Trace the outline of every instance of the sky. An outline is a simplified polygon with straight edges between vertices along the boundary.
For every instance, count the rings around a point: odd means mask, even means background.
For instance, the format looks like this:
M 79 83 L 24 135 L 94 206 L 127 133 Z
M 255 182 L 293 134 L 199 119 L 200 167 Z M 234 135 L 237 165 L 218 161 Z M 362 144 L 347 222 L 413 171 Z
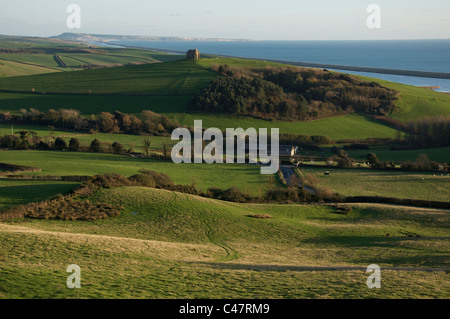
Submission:
M 47 37 L 67 32 L 83 33 L 160 36 L 265 40 L 368 40 L 391 39 L 429 39 L 450 38 L 450 0 L 279 0 L 275 1 L 261 0 L 127 0 L 0 0 L 0 34 Z M 80 28 L 68 28 L 66 21 L 70 14 L 65 11 L 70 4 L 77 4 L 80 8 Z M 377 4 L 380 9 L 381 28 L 368 28 L 367 20 L 371 14 L 366 11 L 370 4 Z

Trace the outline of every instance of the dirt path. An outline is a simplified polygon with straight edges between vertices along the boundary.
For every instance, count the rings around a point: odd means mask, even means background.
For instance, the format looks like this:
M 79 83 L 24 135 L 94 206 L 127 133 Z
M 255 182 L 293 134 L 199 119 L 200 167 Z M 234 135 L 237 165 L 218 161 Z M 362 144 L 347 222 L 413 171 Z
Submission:
M 149 240 L 103 235 L 64 232 L 41 230 L 28 227 L 0 223 L 0 232 L 11 233 L 17 233 L 37 235 L 48 235 L 63 238 L 67 240 L 87 242 L 89 239 L 113 242 L 120 246 L 119 242 L 125 244 L 124 249 L 130 249 L 138 244 L 145 245 L 148 251 L 161 252 L 162 250 L 169 251 L 173 254 L 177 251 L 184 250 L 188 251 L 189 260 L 185 258 L 184 262 L 201 266 L 221 269 L 234 270 L 250 270 L 254 271 L 297 272 L 336 271 L 366 271 L 367 266 L 308 266 L 288 265 L 254 264 L 243 264 L 226 262 L 237 258 L 237 251 L 227 246 L 213 240 L 212 242 L 218 249 L 225 249 L 227 255 L 222 262 L 199 261 L 192 257 L 192 249 L 208 249 L 207 245 L 176 243 L 165 242 L 153 240 Z M 438 272 L 450 272 L 450 268 L 412 267 L 381 267 L 381 270 L 395 271 Z
M 285 165 L 280 165 L 280 169 L 283 175 L 284 179 L 288 184 L 291 177 L 291 176 L 295 175 L 295 173 L 293 169 L 293 167 Z M 315 189 L 306 185 L 305 184 L 304 189 L 307 190 L 310 194 L 314 195 L 317 193 Z M 301 187 L 303 186 L 302 183 L 299 183 L 300 188 Z

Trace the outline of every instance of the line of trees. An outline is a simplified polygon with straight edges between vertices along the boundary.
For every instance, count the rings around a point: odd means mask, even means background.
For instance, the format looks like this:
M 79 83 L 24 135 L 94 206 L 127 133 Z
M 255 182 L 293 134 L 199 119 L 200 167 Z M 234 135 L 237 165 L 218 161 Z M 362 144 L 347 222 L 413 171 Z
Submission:
M 0 136 L 0 148 L 20 150 L 34 149 L 35 150 L 48 150 L 65 151 L 78 152 L 82 151 L 89 152 L 105 152 L 117 154 L 123 154 L 131 152 L 133 150 L 131 149 L 126 150 L 120 142 L 106 143 L 101 142 L 97 139 L 92 140 L 89 146 L 82 146 L 78 138 L 72 137 L 68 143 L 64 137 L 58 137 L 54 138 L 51 133 L 48 137 L 40 137 L 33 131 L 20 131 L 15 135 L 8 135 Z
M 423 149 L 421 148 L 443 147 L 450 146 L 450 116 L 440 116 L 438 117 L 428 117 L 413 121 L 408 121 L 408 132 L 406 135 L 405 140 L 409 147 Z
M 383 87 L 376 83 L 363 81 L 344 74 L 337 74 L 324 70 L 309 70 L 298 68 L 272 68 L 256 69 L 234 68 L 221 65 L 217 71 L 227 76 L 215 78 L 191 102 L 190 111 L 213 112 L 220 112 L 249 115 L 264 118 L 286 120 L 307 120 L 328 117 L 339 114 L 358 112 L 381 115 L 388 115 L 395 108 L 396 92 Z
M 117 134 L 121 133 L 137 135 L 146 134 L 160 136 L 167 136 L 176 128 L 180 126 L 176 120 L 170 120 L 167 116 L 158 114 L 148 110 L 141 111 L 140 118 L 132 114 L 128 114 L 117 111 L 113 113 L 105 112 L 100 113 L 98 116 L 92 115 L 88 118 L 82 114 L 79 110 L 61 108 L 57 110 L 51 109 L 46 112 L 31 108 L 29 110 L 21 109 L 21 115 L 11 115 L 7 113 L 0 113 L 0 121 L 11 123 L 50 125 L 60 129 L 82 131 L 93 133 L 106 133 Z

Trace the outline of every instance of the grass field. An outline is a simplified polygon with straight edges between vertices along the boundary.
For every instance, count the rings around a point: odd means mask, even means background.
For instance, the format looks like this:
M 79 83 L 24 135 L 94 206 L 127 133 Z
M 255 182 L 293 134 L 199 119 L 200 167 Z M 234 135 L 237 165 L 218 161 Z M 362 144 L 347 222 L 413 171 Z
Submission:
M 187 105 L 194 95 L 138 95 L 134 96 L 114 95 L 74 95 L 70 94 L 64 95 L 45 95 L 21 93 L 10 93 L 0 92 L 0 111 L 17 114 L 21 108 L 28 109 L 32 107 L 44 111 L 51 109 L 68 108 L 76 109 L 87 115 L 94 114 L 98 114 L 102 112 L 109 112 L 120 111 L 134 114 L 138 114 L 144 110 L 151 110 L 158 113 L 174 113 L 185 112 Z
M 40 53 L 30 54 L 10 54 L 0 53 L 0 59 L 6 61 L 10 61 L 18 63 L 24 65 L 22 66 L 26 66 L 29 64 L 43 67 L 56 70 L 64 70 L 58 64 L 55 60 L 53 54 Z
M 256 128 L 280 128 L 280 133 L 289 133 L 309 135 L 324 135 L 329 137 L 334 140 L 359 138 L 363 139 L 371 137 L 384 137 L 391 138 L 395 137 L 396 131 L 390 127 L 363 115 L 356 114 L 352 114 L 340 116 L 313 121 L 296 122 L 280 121 L 266 121 L 243 116 L 233 116 L 217 114 L 191 114 L 186 113 L 176 116 L 181 124 L 189 125 L 193 126 L 194 120 L 200 119 L 203 120 L 203 128 L 214 127 L 221 129 L 240 127 L 245 128 L 253 127 Z
M 190 93 L 195 94 L 202 88 L 206 86 L 215 75 L 215 73 L 202 67 L 193 61 L 181 60 L 183 61 L 128 66 L 88 70 L 66 73 L 56 73 L 23 77 L 12 77 L 5 79 L 0 79 L 0 86 L 5 90 L 31 91 L 33 88 L 38 92 L 86 93 L 165 93 L 169 94 L 178 93 Z
M 400 93 L 398 100 L 396 103 L 397 109 L 390 115 L 395 119 L 406 122 L 410 120 L 413 120 L 425 117 L 430 117 L 443 115 L 446 116 L 450 115 L 450 95 L 423 88 L 372 78 L 358 76 L 359 78 L 376 82 L 383 86 L 390 88 Z
M 119 203 L 127 208 L 119 217 L 93 222 L 83 222 L 34 220 L 24 223 L 0 224 L 2 266 L 0 270 L 0 297 L 9 298 L 277 298 L 449 298 L 449 273 L 420 271 L 420 268 L 448 268 L 448 211 L 404 208 L 380 205 L 355 205 L 349 215 L 335 214 L 333 208 L 327 206 L 281 205 L 250 205 L 226 203 L 167 191 L 143 188 L 127 187 L 106 190 L 94 196 L 92 200 Z M 365 268 L 372 263 L 380 264 L 382 271 L 382 289 L 367 289 Z M 67 266 L 75 263 L 81 267 L 81 289 L 66 289 Z M 255 219 L 246 216 L 261 213 L 273 215 L 273 219 Z M 411 232 L 423 237 L 407 237 Z M 418 268 L 414 271 L 407 271 L 403 268 Z M 396 270 L 387 267 L 403 267 Z
M 94 202 L 116 204 L 124 207 L 120 216 L 93 222 L 25 219 L 0 223 L 0 298 L 345 298 L 449 298 L 450 211 L 375 204 L 351 204 L 352 211 L 347 214 L 337 213 L 336 208 L 326 205 L 239 204 L 144 187 L 121 187 L 100 190 L 88 199 Z M 76 108 L 86 115 L 117 111 L 138 114 L 143 110 L 151 110 L 175 118 L 183 125 L 193 126 L 194 120 L 202 119 L 204 128 L 280 128 L 280 132 L 310 135 L 325 135 L 335 140 L 377 137 L 395 137 L 395 130 L 371 118 L 355 114 L 308 122 L 272 122 L 241 116 L 186 113 L 189 100 L 217 74 L 208 69 L 213 63 L 247 67 L 278 66 L 268 62 L 225 58 L 202 59 L 198 62 L 177 60 L 184 57 L 136 49 L 101 48 L 97 53 L 58 53 L 69 68 L 59 68 L 52 53 L 16 54 L 0 54 L 0 89 L 21 90 L 31 93 L 0 93 L 0 111 L 17 114 L 21 108 L 51 109 Z M 143 168 L 168 174 L 176 184 L 193 184 L 203 192 L 210 186 L 224 189 L 234 186 L 251 195 L 262 195 L 269 188 L 269 177 L 261 174 L 258 166 L 231 164 L 183 164 L 108 154 L 27 150 L 23 151 L 0 151 L 0 162 L 41 168 L 41 172 L 25 173 L 32 175 L 88 175 L 117 173 L 130 177 Z M 322 169 L 308 169 L 303 171 L 315 176 L 321 185 L 347 196 L 363 195 L 450 201 L 450 176 L 436 176 L 432 174 L 363 170 L 328 169 L 332 175 L 324 177 Z M 398 108 L 392 117 L 404 121 L 428 115 L 450 114 L 450 96 L 424 89 L 367 78 L 401 92 Z M 12 180 L 0 180 L 0 210 L 8 206 L 44 200 L 69 191 L 79 183 Z M 350 155 L 362 159 L 373 150 L 382 161 L 413 159 L 420 153 L 427 153 L 432 160 L 443 162 L 450 157 L 449 148 L 397 152 L 376 147 L 370 150 L 349 151 Z M 0 37 L 0 48 L 64 49 L 81 47 L 69 42 L 34 38 Z M 55 136 L 76 137 L 86 146 L 95 138 L 105 142 L 121 142 L 127 149 L 134 143 L 136 151 L 142 151 L 142 136 L 102 134 L 85 134 L 55 130 Z M 368 289 L 366 267 L 376 263 L 382 268 L 382 289 Z M 67 268 L 71 263 L 81 266 L 82 289 L 66 288 Z M 102 69 L 72 71 L 81 64 L 124 64 L 149 63 Z M 33 130 L 43 137 L 49 134 L 49 127 L 36 125 L 14 125 L 14 131 Z M 152 151 L 161 150 L 163 137 L 152 137 Z M 69 94 L 31 94 L 32 90 L 65 92 Z M 1 124 L 0 135 L 11 134 L 11 125 Z M 254 218 L 262 215 L 271 215 L 268 219 Z
M 126 65 L 130 63 L 144 63 L 163 62 L 179 60 L 181 56 L 139 49 L 109 48 L 84 45 L 77 43 L 58 40 L 38 38 L 10 37 L 6 37 L 0 36 L 0 48 L 5 49 L 35 50 L 31 52 L 10 53 L 0 52 L 0 76 L 9 77 L 29 75 L 62 71 L 70 71 L 77 70 L 83 65 L 98 65 L 109 66 Z M 67 66 L 63 68 L 54 58 L 54 54 L 58 54 L 60 58 Z
M 237 164 L 183 164 L 177 165 L 170 161 L 164 161 L 135 158 L 119 155 L 87 153 L 56 152 L 48 151 L 2 151 L 0 155 L 0 162 L 27 166 L 38 167 L 43 171 L 29 174 L 38 175 L 54 175 L 58 176 L 77 175 L 90 175 L 110 173 L 116 173 L 128 176 L 134 175 L 141 169 L 147 169 L 165 173 L 172 177 L 173 181 L 178 184 L 192 184 L 193 180 L 201 191 L 211 187 L 216 187 L 225 189 L 237 185 L 241 190 L 250 194 L 261 194 L 268 188 L 268 176 L 260 174 L 260 168 L 256 166 Z
M 345 196 L 379 196 L 414 199 L 442 201 L 450 202 L 450 176 L 442 176 L 438 174 L 428 173 L 395 172 L 371 170 L 322 169 L 314 168 L 302 168 L 302 172 L 313 174 L 318 178 L 319 184 L 337 192 L 338 193 Z M 331 176 L 325 176 L 323 171 L 329 171 Z
M 24 204 L 31 202 L 35 202 L 48 199 L 58 194 L 65 194 L 78 185 L 77 183 L 61 182 L 24 181 L 16 180 L 0 180 L 0 209 L 13 205 Z
M 0 77 L 5 77 L 24 76 L 38 74 L 50 73 L 55 72 L 61 71 L 55 68 L 51 68 L 33 65 L 29 65 L 10 61 L 5 61 L 0 59 Z
M 17 113 L 19 109 L 32 107 L 44 110 L 51 108 L 75 108 L 86 114 L 97 114 L 103 111 L 113 112 L 117 110 L 129 113 L 138 113 L 145 109 L 165 114 L 172 118 L 177 118 L 182 125 L 193 125 L 194 119 L 203 119 L 205 127 L 218 127 L 222 129 L 229 127 L 265 127 L 269 128 L 278 127 L 281 133 L 291 133 L 311 135 L 326 135 L 336 140 L 343 139 L 379 137 L 395 137 L 395 130 L 381 123 L 361 115 L 355 114 L 308 122 L 272 122 L 255 119 L 249 117 L 220 114 L 186 114 L 187 106 L 193 95 L 171 95 L 175 93 L 196 93 L 209 82 L 217 74 L 207 69 L 213 64 L 226 64 L 247 67 L 260 67 L 277 64 L 258 61 L 220 58 L 218 59 L 203 59 L 198 62 L 182 61 L 91 70 L 11 78 L 0 80 L 0 84 L 5 89 L 31 91 L 32 87 L 37 91 L 44 91 L 78 93 L 86 93 L 86 95 L 61 94 L 57 95 L 47 95 L 20 93 L 0 93 L 1 110 Z M 424 92 L 424 98 L 436 99 L 434 95 L 448 97 L 442 94 L 423 89 L 399 85 L 403 97 L 408 93 L 419 95 Z M 98 93 L 160 93 L 169 95 L 146 96 L 94 95 Z M 446 109 L 450 98 L 437 103 Z M 441 114 L 442 109 L 436 108 L 437 112 Z
M 237 116 L 213 114 L 163 113 L 170 118 L 175 119 L 182 125 L 193 126 L 195 120 L 202 120 L 203 128 L 207 128 L 216 127 L 223 130 L 227 128 L 236 128 L 240 127 L 245 129 L 253 127 L 257 129 L 262 128 L 279 128 L 280 134 L 287 133 L 310 135 L 325 135 L 334 140 L 359 138 L 361 139 L 375 137 L 394 138 L 396 134 L 395 130 L 383 124 L 363 115 L 353 114 L 313 121 L 301 122 L 273 121 L 267 121 L 241 116 Z M 0 134 L 10 134 L 11 126 L 0 124 Z M 155 111 L 161 110 L 162 108 L 149 107 L 148 109 Z M 111 112 L 118 110 L 125 111 L 128 109 L 120 109 L 114 108 Z M 45 130 L 45 126 L 37 130 Z M 16 127 L 29 127 L 29 125 Z

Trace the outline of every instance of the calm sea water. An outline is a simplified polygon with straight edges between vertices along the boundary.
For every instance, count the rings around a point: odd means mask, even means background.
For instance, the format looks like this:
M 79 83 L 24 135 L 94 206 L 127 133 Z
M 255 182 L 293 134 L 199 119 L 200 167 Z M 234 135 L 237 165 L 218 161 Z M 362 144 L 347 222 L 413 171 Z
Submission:
M 252 58 L 285 60 L 290 61 L 366 67 L 450 73 L 450 39 L 446 40 L 417 40 L 361 41 L 245 41 L 225 41 L 221 42 L 213 41 L 122 41 L 113 43 L 126 45 L 171 50 L 185 51 L 196 48 L 202 53 L 220 54 Z M 349 71 L 339 71 L 355 74 L 359 74 L 417 86 L 441 86 L 440 91 L 450 92 L 450 80 L 391 75 L 372 73 L 365 73 Z

